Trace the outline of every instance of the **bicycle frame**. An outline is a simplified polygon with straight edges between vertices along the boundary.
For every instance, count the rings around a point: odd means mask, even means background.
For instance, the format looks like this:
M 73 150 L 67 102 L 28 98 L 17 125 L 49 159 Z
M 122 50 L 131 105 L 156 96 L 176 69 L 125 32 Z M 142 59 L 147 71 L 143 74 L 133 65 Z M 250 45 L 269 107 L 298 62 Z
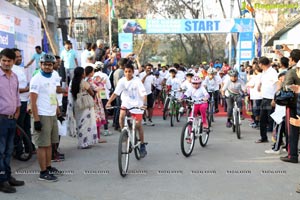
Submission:
M 188 116 L 188 120 L 186 121 L 190 122 L 191 120 L 192 124 L 192 128 L 194 132 L 195 130 L 195 136 L 197 136 L 201 135 L 201 132 L 203 131 L 200 130 L 202 121 L 201 116 L 196 116 L 195 118 L 194 113 L 195 102 L 194 101 L 190 101 L 188 102 L 192 102 L 191 116 Z
M 133 149 L 134 149 L 138 146 L 139 146 L 141 142 L 140 141 L 135 144 L 136 124 L 136 119 L 135 119 L 130 116 L 129 117 L 130 113 L 131 112 L 127 111 L 129 113 L 126 113 L 124 121 L 124 126 L 122 130 L 126 129 L 129 134 L 129 140 L 131 143 Z M 129 145 L 128 143 L 127 145 Z M 133 124 L 130 124 L 131 123 Z

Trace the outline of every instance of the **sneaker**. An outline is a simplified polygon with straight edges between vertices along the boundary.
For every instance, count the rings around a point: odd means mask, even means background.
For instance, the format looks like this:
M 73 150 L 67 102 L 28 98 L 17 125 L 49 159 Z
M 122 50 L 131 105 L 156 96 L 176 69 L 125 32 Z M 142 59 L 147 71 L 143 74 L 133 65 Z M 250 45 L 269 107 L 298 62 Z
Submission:
M 219 109 L 217 108 L 216 108 L 214 113 L 219 113 Z
M 144 125 L 147 125 L 146 119 L 145 121 L 144 119 L 142 124 Z
M 296 189 L 296 192 L 299 193 L 300 193 L 300 185 L 299 183 Z
M 9 184 L 7 183 L 9 182 L 1 182 L 0 185 L 0 191 L 6 193 L 16 193 L 16 189 L 12 186 Z
M 63 175 L 63 171 L 58 170 L 57 168 L 53 167 L 51 167 L 51 166 L 47 168 L 48 173 L 51 175 L 57 175 L 55 176 L 59 175 Z
M 149 126 L 155 126 L 155 124 L 151 121 L 153 120 L 149 120 L 147 124 Z
M 49 174 L 48 169 L 46 172 L 42 173 L 40 173 L 39 180 L 44 181 L 50 182 L 54 182 L 58 181 L 58 178 L 52 174 Z
M 105 136 L 109 136 L 113 134 L 108 130 L 104 130 L 103 136 L 104 135 Z
M 147 155 L 146 147 L 145 144 L 141 144 L 140 151 L 140 157 L 143 158 Z
M 251 127 L 253 127 L 257 125 L 255 124 L 257 123 L 253 122 L 248 125 Z
M 231 128 L 232 126 L 232 124 L 229 120 L 226 124 L 227 129 L 228 128 Z
M 265 150 L 265 153 L 268 154 L 274 154 L 278 155 L 281 154 L 281 149 L 276 151 L 272 149 L 268 150 Z

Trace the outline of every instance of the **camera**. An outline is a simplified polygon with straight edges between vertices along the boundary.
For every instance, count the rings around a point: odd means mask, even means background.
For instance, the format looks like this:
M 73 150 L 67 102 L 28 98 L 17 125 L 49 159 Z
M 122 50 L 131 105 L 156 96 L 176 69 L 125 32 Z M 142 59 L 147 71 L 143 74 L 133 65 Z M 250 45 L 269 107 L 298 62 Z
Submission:
M 283 46 L 281 45 L 276 45 L 275 48 L 277 50 L 283 49 Z

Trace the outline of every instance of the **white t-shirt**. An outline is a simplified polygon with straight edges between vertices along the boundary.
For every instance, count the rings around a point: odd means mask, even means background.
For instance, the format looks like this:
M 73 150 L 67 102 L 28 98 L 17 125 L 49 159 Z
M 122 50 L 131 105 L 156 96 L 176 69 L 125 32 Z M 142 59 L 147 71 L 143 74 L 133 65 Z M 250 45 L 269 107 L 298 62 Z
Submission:
M 229 79 L 228 79 L 223 86 L 222 90 L 225 92 L 225 96 L 228 97 L 231 95 L 240 95 L 244 93 L 242 92 L 246 89 L 244 83 L 245 82 L 243 82 L 239 79 L 235 82 L 233 82 Z
M 169 74 L 167 70 L 164 72 L 161 70 L 160 72 L 159 70 L 160 76 L 161 77 L 164 79 L 166 79 L 167 74 Z
M 56 80 L 58 86 L 60 86 L 61 77 L 59 75 L 57 71 L 53 70 L 52 76 L 54 76 Z M 57 95 L 57 99 L 59 107 L 60 106 L 62 106 L 62 103 L 63 95 L 64 94 L 60 93 L 58 94 Z
M 27 79 L 27 78 L 24 67 L 16 66 L 18 65 L 13 65 L 12 71 L 17 75 L 19 83 L 19 88 L 23 88 L 22 89 L 27 87 L 29 83 Z M 21 102 L 28 102 L 29 98 L 29 92 L 23 92 L 25 93 L 20 93 L 20 98 Z
M 181 83 L 181 89 L 185 90 L 186 91 L 191 88 L 192 88 L 192 83 L 187 80 L 185 80 L 185 81 Z
M 260 83 L 261 77 L 261 73 L 260 73 L 256 75 L 252 75 L 248 83 L 247 82 L 247 86 L 251 87 L 250 88 L 250 99 L 253 100 L 257 100 L 262 99 L 262 97 L 261 92 L 258 91 L 258 87 Z
M 87 58 L 92 56 L 91 52 L 86 49 L 81 53 L 81 65 L 84 69 L 87 65 L 88 67 L 87 62 Z
M 184 93 L 187 97 L 191 97 L 193 101 L 194 100 L 204 100 L 202 99 L 207 98 L 208 100 L 209 96 L 209 95 L 205 88 L 202 86 L 201 86 L 197 89 L 192 87 Z
M 104 88 L 105 92 L 105 98 L 102 94 L 101 97 L 103 99 L 109 99 L 109 95 L 111 87 L 111 83 L 108 77 L 108 75 L 100 71 L 99 71 L 95 73 L 93 77 L 94 78 L 96 78 L 96 80 L 99 76 L 100 81 L 100 85 L 101 83 Z
M 168 86 L 171 86 L 171 95 L 174 96 L 175 96 L 176 93 L 176 98 L 179 98 L 181 96 L 181 92 L 176 92 L 173 90 L 179 90 L 181 85 L 181 82 L 178 78 L 174 77 L 176 78 L 169 77 L 166 82 L 167 87 Z
M 147 76 L 143 84 L 144 84 L 144 86 L 146 90 L 147 95 L 151 94 L 152 92 L 152 85 L 154 81 L 155 76 L 154 75 L 150 75 L 148 76 Z M 143 72 L 139 74 L 139 78 L 142 80 L 146 75 L 146 72 Z
M 220 76 L 217 75 L 216 77 L 215 75 L 213 79 L 209 79 L 208 75 L 203 82 L 202 85 L 206 87 L 207 89 L 207 91 L 211 92 L 218 91 L 222 82 L 222 78 L 221 80 Z
M 163 79 L 160 75 L 158 78 L 154 77 L 154 80 L 153 85 L 156 89 L 161 90 L 162 90 L 162 85 Z
M 144 104 L 143 99 L 144 101 L 144 96 L 148 95 L 147 94 L 145 88 L 143 84 L 139 78 L 135 77 L 128 81 L 125 76 L 124 77 L 120 79 L 114 92 L 117 96 L 121 95 L 122 105 L 120 106 L 127 108 L 138 107 L 142 107 Z M 129 112 L 134 113 L 142 113 L 144 112 L 138 109 L 134 109 Z
M 183 71 L 179 70 L 178 70 L 176 74 L 176 78 L 178 78 L 182 83 L 185 79 L 185 73 Z
M 54 116 L 56 115 L 57 103 L 57 98 L 56 89 L 58 85 L 56 76 L 52 74 L 53 75 L 49 78 L 42 76 L 41 72 L 39 72 L 31 79 L 30 86 L 30 93 L 34 93 L 38 94 L 37 101 L 38 115 L 47 116 Z
M 278 75 L 276 71 L 276 70 L 271 67 L 270 66 L 267 70 L 262 72 L 261 79 L 261 93 L 263 98 L 272 99 L 273 99 L 276 92 L 277 85 L 276 84 L 278 80 Z

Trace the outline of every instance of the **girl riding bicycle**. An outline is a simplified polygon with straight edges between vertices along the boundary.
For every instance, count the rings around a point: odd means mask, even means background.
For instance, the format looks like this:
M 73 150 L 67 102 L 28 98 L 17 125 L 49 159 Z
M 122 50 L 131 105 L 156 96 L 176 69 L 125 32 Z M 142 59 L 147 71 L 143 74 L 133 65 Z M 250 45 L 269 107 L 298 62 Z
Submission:
M 200 112 L 203 124 L 203 128 L 205 132 L 206 131 L 208 130 L 208 124 L 206 118 L 206 112 L 208 105 L 207 101 L 209 98 L 210 97 L 208 93 L 204 87 L 200 85 L 202 81 L 199 77 L 195 76 L 192 79 L 192 88 L 188 89 L 184 94 L 184 96 L 185 98 L 190 97 L 195 101 L 199 101 L 200 102 L 195 102 L 194 106 L 194 116 L 195 116 Z
M 238 79 L 238 72 L 235 70 L 229 70 L 228 73 L 230 77 L 225 83 L 221 91 L 223 96 L 225 95 L 227 106 L 227 115 L 228 119 L 227 120 L 226 127 L 229 128 L 232 126 L 232 122 L 231 122 L 233 110 L 234 101 L 236 100 L 239 108 L 242 109 L 242 100 L 241 96 L 244 92 L 246 89 L 245 85 L 244 84 L 241 80 Z

